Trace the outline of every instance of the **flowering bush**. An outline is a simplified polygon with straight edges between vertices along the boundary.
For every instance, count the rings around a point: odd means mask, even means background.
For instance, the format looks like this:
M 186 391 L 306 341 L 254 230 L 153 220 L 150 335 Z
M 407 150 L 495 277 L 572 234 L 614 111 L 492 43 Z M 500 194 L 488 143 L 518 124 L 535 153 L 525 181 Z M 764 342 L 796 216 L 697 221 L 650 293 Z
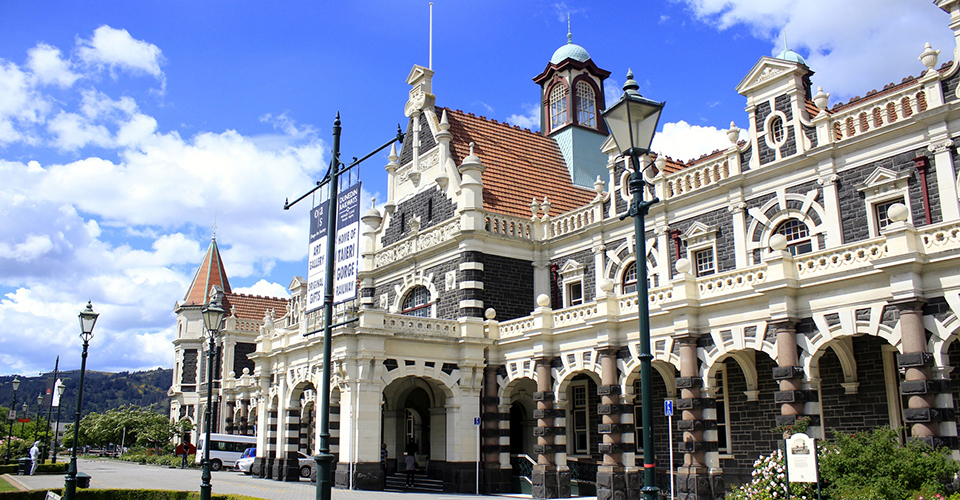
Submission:
M 751 481 L 734 489 L 726 498 L 730 500 L 768 500 L 785 498 L 786 473 L 783 451 L 779 449 L 767 456 L 760 456 L 754 463 Z M 805 483 L 791 483 L 790 488 L 790 499 L 807 500 L 816 499 L 816 485 Z

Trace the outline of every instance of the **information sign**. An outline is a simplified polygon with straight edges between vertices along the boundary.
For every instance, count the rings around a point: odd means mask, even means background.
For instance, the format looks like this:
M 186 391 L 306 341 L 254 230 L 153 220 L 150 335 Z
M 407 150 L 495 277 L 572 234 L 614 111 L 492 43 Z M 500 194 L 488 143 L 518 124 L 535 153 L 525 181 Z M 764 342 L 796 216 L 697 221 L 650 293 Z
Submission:
M 664 415 L 667 416 L 673 416 L 674 413 L 673 408 L 673 401 L 668 399 L 664 401 Z
M 815 440 L 803 433 L 797 433 L 786 441 L 787 454 L 786 452 L 788 476 L 789 482 L 817 483 L 817 470 L 816 447 Z

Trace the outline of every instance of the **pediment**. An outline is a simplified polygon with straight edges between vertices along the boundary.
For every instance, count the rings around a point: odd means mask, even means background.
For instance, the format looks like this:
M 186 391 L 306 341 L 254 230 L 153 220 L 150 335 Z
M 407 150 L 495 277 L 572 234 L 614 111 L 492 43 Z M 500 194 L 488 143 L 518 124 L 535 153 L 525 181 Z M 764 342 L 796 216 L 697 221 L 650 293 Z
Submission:
M 804 74 L 810 71 L 807 67 L 798 63 L 767 56 L 763 56 L 740 82 L 736 87 L 736 91 L 740 94 L 745 96 L 749 93 L 765 86 L 788 75 L 795 74 Z
M 559 271 L 561 275 L 565 275 L 578 274 L 582 273 L 585 266 L 573 259 L 568 259 L 564 264 Z
M 412 85 L 425 76 L 432 77 L 434 73 L 431 69 L 415 64 L 408 75 L 406 82 L 407 84 Z
M 856 186 L 859 191 L 864 191 L 873 189 L 884 188 L 894 185 L 910 176 L 909 172 L 896 172 L 884 167 L 878 167 L 860 184 Z
M 696 221 L 682 234 L 681 238 L 685 240 L 701 238 L 708 236 L 713 236 L 716 232 L 716 227 L 708 225 L 698 221 Z
M 297 289 L 307 284 L 306 280 L 302 277 L 296 275 L 291 281 L 288 287 L 288 289 L 292 291 Z

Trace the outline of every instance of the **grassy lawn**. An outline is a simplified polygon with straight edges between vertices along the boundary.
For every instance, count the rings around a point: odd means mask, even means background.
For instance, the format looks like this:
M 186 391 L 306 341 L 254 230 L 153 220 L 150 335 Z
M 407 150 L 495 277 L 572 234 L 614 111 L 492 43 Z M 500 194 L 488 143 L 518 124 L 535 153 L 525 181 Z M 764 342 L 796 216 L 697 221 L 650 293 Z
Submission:
M 10 483 L 4 478 L 0 476 L 0 492 L 13 491 L 17 491 L 17 488 Z

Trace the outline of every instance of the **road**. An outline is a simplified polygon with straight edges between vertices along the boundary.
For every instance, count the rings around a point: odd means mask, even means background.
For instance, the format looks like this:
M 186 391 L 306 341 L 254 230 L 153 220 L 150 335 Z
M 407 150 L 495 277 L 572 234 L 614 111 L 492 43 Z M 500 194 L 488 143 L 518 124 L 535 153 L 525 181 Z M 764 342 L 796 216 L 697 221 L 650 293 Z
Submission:
M 139 488 L 190 491 L 199 491 L 202 472 L 198 469 L 180 469 L 112 460 L 89 460 L 79 459 L 78 470 L 91 476 L 91 488 L 110 489 L 134 489 Z M 232 471 L 221 471 L 211 474 L 212 493 L 217 494 L 237 494 L 272 500 L 298 500 L 315 498 L 315 486 L 308 481 L 294 482 L 281 482 L 256 478 Z M 496 497 L 455 494 L 418 494 L 333 489 L 332 500 L 409 500 L 415 498 L 427 498 L 431 500 L 461 500 Z M 32 476 L 7 476 L 28 489 L 43 489 L 62 488 L 64 484 L 64 475 L 36 475 Z

